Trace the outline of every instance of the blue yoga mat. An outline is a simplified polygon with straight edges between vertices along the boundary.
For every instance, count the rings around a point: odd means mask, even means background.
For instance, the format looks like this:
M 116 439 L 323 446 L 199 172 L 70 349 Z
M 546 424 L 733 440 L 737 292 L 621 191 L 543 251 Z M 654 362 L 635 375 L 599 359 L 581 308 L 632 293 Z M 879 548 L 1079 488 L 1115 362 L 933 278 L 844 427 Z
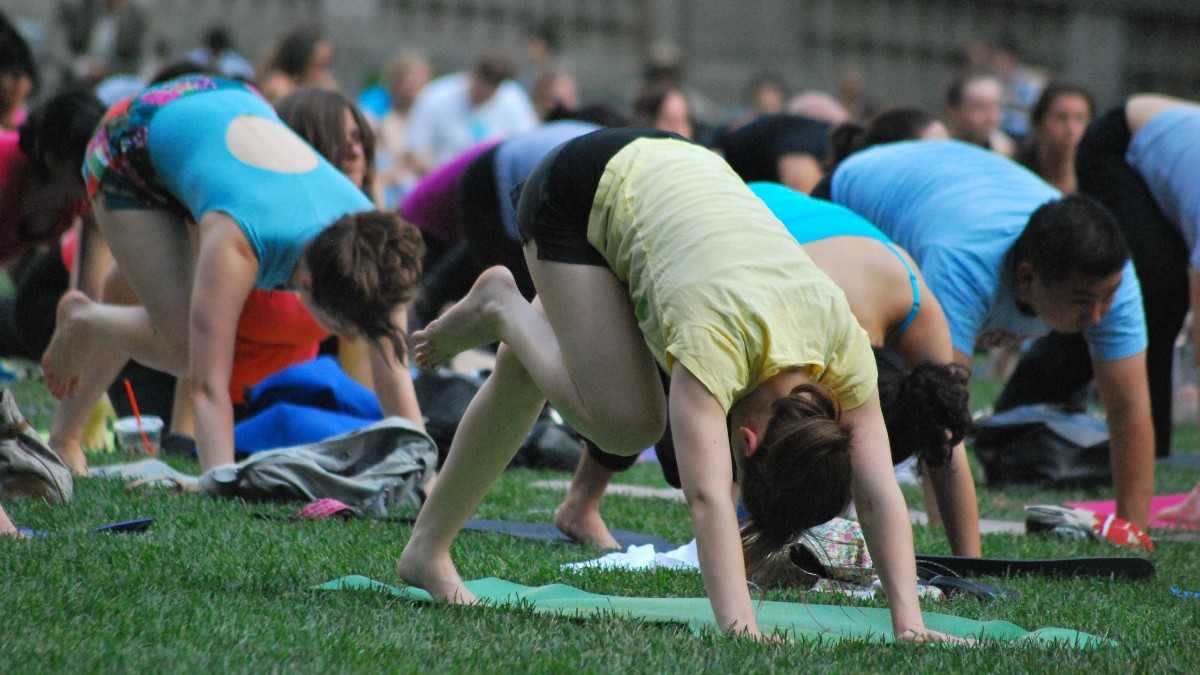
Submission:
M 646 598 L 593 594 L 564 584 L 530 587 L 495 578 L 465 582 L 469 590 L 478 598 L 493 606 L 531 608 L 536 612 L 576 618 L 591 618 L 616 616 L 656 623 L 683 623 L 694 632 L 717 628 L 709 600 L 705 598 Z M 881 608 L 763 601 L 755 604 L 760 630 L 766 633 L 778 631 L 798 640 L 835 643 L 845 640 L 864 640 L 872 642 L 894 642 L 889 611 Z M 925 612 L 923 616 L 927 628 L 958 636 L 1024 644 L 1080 648 L 1116 645 L 1113 641 L 1078 631 L 1060 628 L 1044 628 L 1028 631 L 1006 621 L 978 621 L 949 615 Z M 370 590 L 416 601 L 432 602 L 431 596 L 422 590 L 411 587 L 396 587 L 353 574 L 316 586 L 315 590 Z

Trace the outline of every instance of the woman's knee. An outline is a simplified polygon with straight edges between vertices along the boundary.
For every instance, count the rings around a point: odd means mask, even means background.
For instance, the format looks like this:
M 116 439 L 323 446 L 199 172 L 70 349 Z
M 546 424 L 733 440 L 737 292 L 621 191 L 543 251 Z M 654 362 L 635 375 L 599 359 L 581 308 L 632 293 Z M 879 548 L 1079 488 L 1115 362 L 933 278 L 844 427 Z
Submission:
M 635 455 L 654 445 L 663 435 L 666 425 L 666 413 L 665 406 L 659 406 L 656 411 L 654 406 L 640 408 L 622 417 L 619 421 L 614 419 L 609 423 L 600 423 L 595 431 L 587 436 L 606 453 L 618 456 L 628 456 Z

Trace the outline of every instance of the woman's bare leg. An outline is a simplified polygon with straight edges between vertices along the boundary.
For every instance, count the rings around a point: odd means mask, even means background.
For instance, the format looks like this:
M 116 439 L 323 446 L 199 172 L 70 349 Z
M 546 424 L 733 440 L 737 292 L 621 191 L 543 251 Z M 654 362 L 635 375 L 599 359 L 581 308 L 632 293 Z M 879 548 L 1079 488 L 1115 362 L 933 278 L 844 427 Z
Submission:
M 569 425 L 609 453 L 623 455 L 637 453 L 657 441 L 665 425 L 666 405 L 654 360 L 646 347 L 625 287 L 608 268 L 538 261 L 530 243 L 525 253 L 537 288 L 548 291 L 538 296 L 545 313 L 537 311 L 519 294 L 510 272 L 501 266 L 484 271 L 466 298 L 414 336 L 418 361 L 425 365 L 443 364 L 460 351 L 500 340 L 507 345 Z
M 398 574 L 405 582 L 423 588 L 436 598 L 469 603 L 475 599 L 464 586 L 449 554 L 451 542 L 530 432 L 546 400 L 523 367 L 504 344 L 499 350 L 495 369 L 471 401 L 458 427 L 436 486 L 420 512 L 413 533 L 398 562 Z
M 601 465 L 585 449 L 573 475 L 567 494 L 555 513 L 554 522 L 557 528 L 574 540 L 592 544 L 608 549 L 619 549 L 619 544 L 612 535 L 600 514 L 600 505 L 614 473 Z
M 94 213 L 116 260 L 146 307 L 113 305 L 96 302 L 76 291 L 68 292 L 59 303 L 57 329 L 43 360 L 48 389 L 63 400 L 52 424 L 50 444 L 76 473 L 87 470 L 79 443 L 86 421 L 97 400 L 130 357 L 149 366 L 177 374 L 186 370 L 188 312 L 193 264 L 191 238 L 181 219 L 163 211 L 107 211 L 100 201 L 93 204 Z
M 450 558 L 449 545 L 532 426 L 541 390 L 573 427 L 609 451 L 638 452 L 659 438 L 665 423 L 665 402 L 654 362 L 644 344 L 626 289 L 607 268 L 541 262 L 531 244 L 525 251 L 537 287 L 549 291 L 532 306 L 519 294 L 510 272 L 503 267 L 487 270 L 460 303 L 415 336 L 417 357 L 423 364 L 443 363 L 459 351 L 496 341 L 504 343 L 496 371 L 471 403 L 457 434 L 437 487 L 421 514 L 397 566 L 400 577 L 440 598 L 460 602 L 473 601 Z

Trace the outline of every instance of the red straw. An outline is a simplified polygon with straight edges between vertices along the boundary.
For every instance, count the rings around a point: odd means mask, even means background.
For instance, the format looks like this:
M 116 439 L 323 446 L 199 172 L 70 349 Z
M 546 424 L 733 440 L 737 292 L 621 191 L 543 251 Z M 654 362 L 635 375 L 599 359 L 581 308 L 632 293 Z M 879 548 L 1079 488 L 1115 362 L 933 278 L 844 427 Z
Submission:
M 128 378 L 124 378 L 124 382 L 125 386 L 144 446 L 149 455 L 156 455 L 143 428 L 142 420 L 131 384 Z

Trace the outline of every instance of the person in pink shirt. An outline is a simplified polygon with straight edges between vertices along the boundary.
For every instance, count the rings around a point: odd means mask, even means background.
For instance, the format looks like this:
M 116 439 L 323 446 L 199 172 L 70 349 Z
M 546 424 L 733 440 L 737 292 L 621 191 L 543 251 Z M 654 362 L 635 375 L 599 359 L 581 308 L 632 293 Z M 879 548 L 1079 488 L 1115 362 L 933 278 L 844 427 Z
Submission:
M 0 129 L 15 130 L 26 118 L 25 102 L 36 89 L 38 81 L 37 69 L 30 50 L 25 40 L 6 17 L 0 12 Z

